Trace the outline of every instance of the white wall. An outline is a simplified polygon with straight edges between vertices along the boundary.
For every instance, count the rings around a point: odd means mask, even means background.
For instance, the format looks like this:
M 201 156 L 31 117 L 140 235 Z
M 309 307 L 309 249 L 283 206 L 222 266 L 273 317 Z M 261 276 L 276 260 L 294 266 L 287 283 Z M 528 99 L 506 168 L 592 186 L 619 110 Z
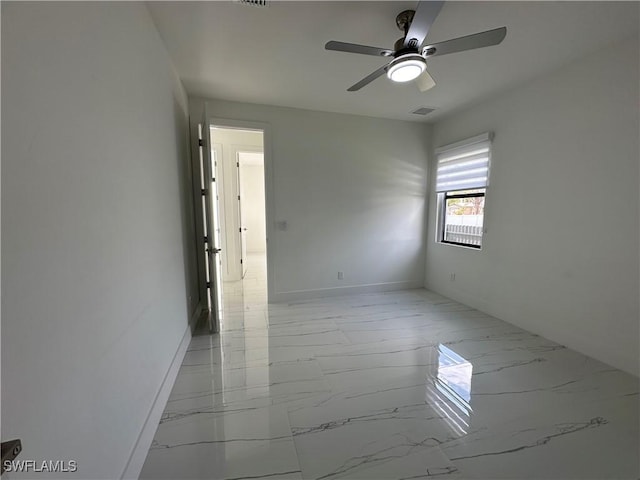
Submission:
M 223 276 L 223 281 L 236 281 L 242 279 L 242 269 L 240 263 L 241 256 L 239 206 L 237 198 L 240 193 L 238 185 L 238 152 L 242 150 L 251 151 L 263 151 L 263 133 L 259 131 L 253 131 L 230 129 L 214 129 L 212 135 L 213 144 L 221 153 L 223 162 L 219 162 L 217 174 L 219 178 L 218 185 L 220 201 Z
M 22 438 L 24 450 L 19 459 L 78 461 L 78 472 L 44 476 L 48 477 L 119 479 L 187 327 L 189 316 L 198 301 L 188 154 L 187 100 L 145 6 L 138 3 L 2 3 L 2 439 Z
M 495 131 L 491 169 L 491 183 L 486 196 L 485 233 L 482 252 L 435 243 L 435 201 L 430 202 L 426 273 L 427 287 L 632 373 L 639 374 L 638 189 L 639 130 L 638 111 L 638 38 L 612 46 L 519 88 L 438 122 L 434 129 L 434 147 L 440 146 L 487 131 Z M 451 272 L 456 272 L 455 282 L 450 281 Z
M 248 230 L 246 231 L 247 253 L 252 254 L 262 254 L 266 253 L 265 199 L 264 178 L 264 164 L 249 164 L 243 163 L 243 157 L 241 153 L 240 160 L 240 180 L 243 185 L 244 200 L 242 200 L 243 214 L 243 222 Z
M 207 103 L 209 114 L 214 117 L 267 123 L 269 128 L 265 141 L 265 170 L 267 178 L 267 224 L 269 285 L 271 300 L 381 289 L 385 290 L 422 285 L 424 269 L 426 169 L 428 130 L 423 124 L 213 100 Z M 198 118 L 204 101 L 193 98 L 190 103 L 191 118 Z M 276 222 L 287 222 L 286 230 L 276 229 Z M 344 280 L 337 280 L 337 271 L 344 271 Z

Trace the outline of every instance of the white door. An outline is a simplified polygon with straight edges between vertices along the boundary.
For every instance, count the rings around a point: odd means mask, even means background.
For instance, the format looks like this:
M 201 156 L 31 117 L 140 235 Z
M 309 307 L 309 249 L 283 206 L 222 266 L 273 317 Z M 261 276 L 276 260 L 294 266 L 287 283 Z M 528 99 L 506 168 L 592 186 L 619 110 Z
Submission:
M 214 173 L 216 166 L 212 157 L 210 130 L 205 108 L 199 132 L 199 145 L 201 164 L 201 182 L 203 201 L 204 242 L 207 277 L 207 289 L 210 307 L 209 324 L 210 331 L 219 333 L 222 314 L 222 284 L 220 274 L 221 269 L 220 254 L 220 230 L 217 185 Z
M 241 268 L 241 275 L 244 279 L 247 269 L 247 231 L 246 220 L 247 216 L 245 211 L 243 201 L 245 198 L 242 179 L 241 180 L 240 157 L 240 152 L 237 152 L 236 160 L 238 189 L 238 207 L 240 242 L 241 260 L 240 258 Z
M 223 284 L 222 277 L 223 273 L 222 250 L 222 220 L 220 206 L 220 194 L 218 186 L 221 178 L 220 172 L 222 168 L 222 159 L 218 150 L 211 145 L 211 131 L 209 128 L 210 144 L 210 148 L 212 167 L 211 194 L 211 203 L 213 218 L 213 246 L 215 254 L 215 288 L 216 304 L 218 307 L 218 326 L 223 320 Z

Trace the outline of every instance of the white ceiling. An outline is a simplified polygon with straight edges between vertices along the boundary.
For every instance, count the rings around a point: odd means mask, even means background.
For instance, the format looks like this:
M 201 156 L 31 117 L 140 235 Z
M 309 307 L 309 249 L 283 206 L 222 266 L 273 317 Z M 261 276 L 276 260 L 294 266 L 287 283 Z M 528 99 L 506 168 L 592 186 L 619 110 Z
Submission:
M 426 39 L 431 43 L 503 26 L 509 30 L 501 45 L 433 58 L 428 63 L 428 69 L 438 85 L 422 94 L 413 84 L 392 84 L 384 75 L 358 92 L 346 92 L 348 87 L 385 63 L 383 58 L 323 50 L 326 41 L 333 40 L 390 48 L 401 35 L 395 24 L 395 17 L 401 10 L 415 8 L 416 2 L 272 1 L 266 9 L 230 1 L 194 2 L 148 2 L 150 11 L 188 93 L 195 96 L 406 120 L 432 121 L 448 113 L 552 70 L 590 53 L 606 54 L 603 48 L 638 32 L 639 2 L 446 2 Z M 409 113 L 421 106 L 436 107 L 436 111 L 424 118 Z

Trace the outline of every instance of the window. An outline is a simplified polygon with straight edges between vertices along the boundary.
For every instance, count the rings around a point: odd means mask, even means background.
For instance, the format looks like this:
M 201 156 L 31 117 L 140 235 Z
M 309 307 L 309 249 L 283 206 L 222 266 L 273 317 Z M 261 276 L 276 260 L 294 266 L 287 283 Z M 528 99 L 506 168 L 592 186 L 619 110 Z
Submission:
M 489 177 L 489 167 L 491 152 L 491 134 L 487 133 L 482 135 L 436 149 L 437 165 L 437 174 L 436 189 L 438 196 L 438 217 L 437 241 L 441 243 L 457 245 L 480 249 L 482 245 L 485 199 L 486 189 Z

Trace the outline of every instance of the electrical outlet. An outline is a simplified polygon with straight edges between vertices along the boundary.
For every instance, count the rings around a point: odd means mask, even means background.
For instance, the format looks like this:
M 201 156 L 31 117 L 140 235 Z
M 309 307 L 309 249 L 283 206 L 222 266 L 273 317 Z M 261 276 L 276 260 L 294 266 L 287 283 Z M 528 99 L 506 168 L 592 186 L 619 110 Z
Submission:
M 455 281 L 456 274 L 455 273 L 451 273 L 450 276 L 450 281 Z
M 339 271 L 337 275 L 337 278 L 341 280 L 344 278 L 343 273 L 344 272 Z

